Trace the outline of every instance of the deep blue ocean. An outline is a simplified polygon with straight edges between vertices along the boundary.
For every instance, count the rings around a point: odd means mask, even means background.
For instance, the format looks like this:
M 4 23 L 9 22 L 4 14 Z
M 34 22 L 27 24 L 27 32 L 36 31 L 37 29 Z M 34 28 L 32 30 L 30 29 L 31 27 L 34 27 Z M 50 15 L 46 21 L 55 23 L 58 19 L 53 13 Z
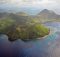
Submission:
M 13 42 L 11 42 L 9 41 L 7 36 L 2 34 L 1 36 L 0 34 L 0 57 L 60 57 L 60 23 L 58 22 L 48 22 L 43 25 L 45 25 L 53 28 L 54 29 L 55 28 L 56 29 L 55 32 L 50 35 L 49 34 L 46 38 L 38 40 L 38 39 L 25 42 L 19 39 Z

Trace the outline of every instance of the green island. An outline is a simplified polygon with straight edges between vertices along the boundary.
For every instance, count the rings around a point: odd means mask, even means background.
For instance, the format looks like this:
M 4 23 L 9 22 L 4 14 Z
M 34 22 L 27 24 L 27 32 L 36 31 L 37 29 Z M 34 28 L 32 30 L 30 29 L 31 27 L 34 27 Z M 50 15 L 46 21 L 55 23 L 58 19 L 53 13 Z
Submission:
M 13 18 L 14 19 L 10 18 L 8 18 L 0 20 L 0 34 L 6 34 L 7 35 L 9 40 L 12 41 L 14 41 L 18 39 L 24 40 L 28 40 L 32 39 L 41 38 L 49 34 L 49 32 L 50 32 L 48 28 L 47 28 L 36 20 L 33 19 L 28 21 L 22 22 L 25 24 L 21 24 L 22 21 L 17 19 L 19 22 L 18 22 Z
M 60 22 L 60 15 L 56 14 L 55 12 L 50 10 L 45 9 L 35 15 L 29 15 L 28 13 L 24 12 L 17 12 L 15 13 L 11 12 L 13 13 L 6 12 L 0 13 L 0 34 L 6 34 L 7 35 L 9 40 L 12 41 L 14 41 L 18 39 L 25 40 L 39 39 L 40 38 L 41 39 L 45 37 L 45 36 L 50 34 L 51 30 L 51 29 L 48 28 L 44 25 L 43 24 L 51 22 Z

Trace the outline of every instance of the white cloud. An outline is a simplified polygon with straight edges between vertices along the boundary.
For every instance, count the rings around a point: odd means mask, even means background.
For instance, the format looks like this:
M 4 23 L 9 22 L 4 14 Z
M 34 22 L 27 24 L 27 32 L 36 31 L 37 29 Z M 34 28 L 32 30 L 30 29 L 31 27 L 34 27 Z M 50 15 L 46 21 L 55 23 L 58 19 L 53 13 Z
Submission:
M 33 7 L 38 6 L 36 7 L 41 6 L 42 6 L 46 7 L 54 4 L 54 5 L 58 4 L 56 3 L 60 1 L 58 0 L 59 1 L 55 0 L 0 0 L 0 3 L 3 4 L 12 4 L 16 6 L 35 6 Z
M 45 8 L 54 10 L 58 12 L 59 10 L 60 12 L 60 7 L 59 9 L 60 4 L 60 0 L 0 0 L 0 4 L 2 4 L 0 6 L 4 4 L 10 5 L 14 6 L 13 5 L 16 7 L 30 7 L 35 8 L 33 7 L 41 8 Z
M 26 7 L 41 7 L 39 6 L 48 7 L 49 5 L 49 7 L 53 5 L 53 4 L 56 5 L 57 5 L 56 1 L 52 0 L 51 1 L 49 0 L 5 0 L 5 3 L 10 4 L 12 4 L 19 7 L 25 6 Z

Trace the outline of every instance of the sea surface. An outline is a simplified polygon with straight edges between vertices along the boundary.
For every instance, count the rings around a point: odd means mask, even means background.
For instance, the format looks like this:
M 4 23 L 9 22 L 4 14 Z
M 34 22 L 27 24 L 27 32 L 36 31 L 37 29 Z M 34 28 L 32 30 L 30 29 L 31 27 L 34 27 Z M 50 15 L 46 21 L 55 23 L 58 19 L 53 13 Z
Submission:
M 55 31 L 55 32 L 47 36 L 46 38 L 42 39 L 38 40 L 40 39 L 34 40 L 33 40 L 25 42 L 19 39 L 13 42 L 11 42 L 9 41 L 7 36 L 2 34 L 1 36 L 0 34 L 0 57 L 60 57 L 60 22 L 48 22 L 43 24 L 46 25 L 48 28 L 48 26 L 56 30 Z

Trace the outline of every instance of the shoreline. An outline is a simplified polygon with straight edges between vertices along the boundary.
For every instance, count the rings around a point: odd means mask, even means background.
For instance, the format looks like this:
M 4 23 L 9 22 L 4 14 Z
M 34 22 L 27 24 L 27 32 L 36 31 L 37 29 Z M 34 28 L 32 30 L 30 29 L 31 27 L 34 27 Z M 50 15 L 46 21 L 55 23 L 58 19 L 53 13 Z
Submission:
M 55 33 L 57 30 L 57 29 L 53 27 L 48 26 L 46 27 L 50 30 L 49 31 L 48 35 L 42 36 L 44 37 L 40 37 L 33 39 L 25 39 L 21 41 L 27 41 L 36 40 L 40 40 L 46 38 L 50 35 Z M 15 41 L 15 40 L 14 39 L 14 41 Z
M 49 32 L 49 34 L 43 37 L 41 37 L 33 39 L 25 39 L 22 41 L 28 41 L 35 40 L 39 40 L 43 39 L 47 37 L 53 33 L 55 33 L 55 30 L 53 28 L 49 27 L 48 26 Z
M 35 38 L 40 40 L 41 39 L 42 39 L 46 38 L 50 35 L 55 33 L 56 32 L 56 28 L 50 27 L 48 27 L 50 30 L 49 34 L 45 36 L 40 38 Z

